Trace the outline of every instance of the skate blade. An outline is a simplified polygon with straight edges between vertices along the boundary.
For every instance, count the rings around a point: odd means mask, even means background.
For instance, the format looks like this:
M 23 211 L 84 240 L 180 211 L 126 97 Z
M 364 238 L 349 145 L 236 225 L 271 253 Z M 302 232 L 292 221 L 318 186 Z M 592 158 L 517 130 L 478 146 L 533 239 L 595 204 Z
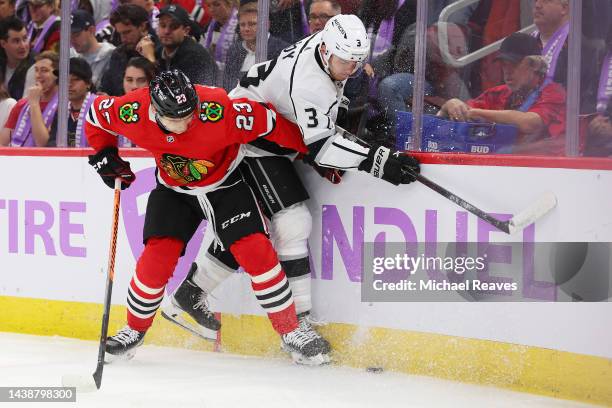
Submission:
M 321 353 L 317 355 L 312 357 L 308 357 L 298 352 L 289 349 L 283 345 L 281 347 L 283 351 L 287 352 L 291 357 L 294 363 L 296 364 L 308 366 L 322 366 L 326 365 L 331 364 L 331 358 L 329 354 L 325 354 Z
M 169 321 L 208 341 L 216 341 L 218 332 L 204 327 L 190 321 L 184 318 L 182 314 L 187 314 L 181 310 L 175 307 L 169 307 L 161 311 L 162 316 Z

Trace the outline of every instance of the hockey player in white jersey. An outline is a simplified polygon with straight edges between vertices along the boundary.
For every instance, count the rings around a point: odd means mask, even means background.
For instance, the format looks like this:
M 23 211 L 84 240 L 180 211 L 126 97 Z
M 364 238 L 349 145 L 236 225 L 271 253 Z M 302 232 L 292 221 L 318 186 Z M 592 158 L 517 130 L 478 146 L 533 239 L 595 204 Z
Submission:
M 355 15 L 338 15 L 329 20 L 323 30 L 304 39 L 283 50 L 276 59 L 253 66 L 235 89 L 229 94 L 231 98 L 245 97 L 273 104 L 279 113 L 298 124 L 311 153 L 303 160 L 322 167 L 346 171 L 365 171 L 376 177 L 398 185 L 414 182 L 414 173 L 419 171 L 418 161 L 412 157 L 381 146 L 365 146 L 346 138 L 336 131 L 335 124 L 339 108 L 346 104 L 343 95 L 346 80 L 358 71 L 368 56 L 370 42 L 362 22 Z M 306 357 L 283 342 L 281 346 L 299 363 L 314 365 L 330 362 L 330 344 L 314 330 L 308 319 L 311 308 L 311 288 L 307 241 L 311 231 L 311 216 L 305 202 L 309 197 L 292 164 L 293 157 L 275 146 L 258 142 L 248 145 L 249 154 L 241 166 L 242 173 L 264 207 L 264 211 L 271 221 L 271 237 L 292 291 L 300 325 L 308 335 L 304 340 L 321 351 L 314 357 Z M 185 280 L 171 297 L 171 303 L 161 311 L 163 316 L 205 337 L 214 338 L 221 325 L 207 307 L 206 297 L 239 266 L 229 252 L 221 252 L 211 245 L 202 264 L 193 264 Z M 278 301 L 276 293 L 283 293 L 284 288 L 274 288 L 268 293 L 256 294 L 260 302 L 268 300 L 271 306 Z M 181 315 L 187 313 L 201 325 L 193 328 Z

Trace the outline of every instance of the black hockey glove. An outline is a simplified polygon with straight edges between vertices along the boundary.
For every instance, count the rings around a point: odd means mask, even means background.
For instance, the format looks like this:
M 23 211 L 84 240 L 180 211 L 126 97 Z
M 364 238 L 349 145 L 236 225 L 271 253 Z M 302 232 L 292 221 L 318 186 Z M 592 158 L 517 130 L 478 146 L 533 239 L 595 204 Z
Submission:
M 398 151 L 392 151 L 388 148 L 378 145 L 374 145 L 370 150 L 366 159 L 361 162 L 358 168 L 359 170 L 368 172 L 375 177 L 380 178 L 395 185 L 404 184 L 408 184 L 416 180 L 415 175 L 420 172 L 419 162 L 416 158 Z
M 114 181 L 117 177 L 121 179 L 121 188 L 122 190 L 128 187 L 135 179 L 135 175 L 130 168 L 130 164 L 119 157 L 117 147 L 111 146 L 101 150 L 94 155 L 89 155 L 89 163 L 98 173 L 105 184 L 111 188 L 114 188 Z

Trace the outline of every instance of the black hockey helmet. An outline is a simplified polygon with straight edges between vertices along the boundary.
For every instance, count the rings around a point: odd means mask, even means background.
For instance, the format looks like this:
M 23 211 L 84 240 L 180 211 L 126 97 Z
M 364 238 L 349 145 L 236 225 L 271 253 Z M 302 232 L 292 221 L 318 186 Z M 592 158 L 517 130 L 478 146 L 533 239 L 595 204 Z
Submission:
M 199 102 L 197 94 L 191 82 L 183 72 L 177 69 L 170 71 L 164 71 L 151 80 L 149 89 L 151 102 L 159 115 L 172 118 L 182 118 L 191 114 L 197 109 Z

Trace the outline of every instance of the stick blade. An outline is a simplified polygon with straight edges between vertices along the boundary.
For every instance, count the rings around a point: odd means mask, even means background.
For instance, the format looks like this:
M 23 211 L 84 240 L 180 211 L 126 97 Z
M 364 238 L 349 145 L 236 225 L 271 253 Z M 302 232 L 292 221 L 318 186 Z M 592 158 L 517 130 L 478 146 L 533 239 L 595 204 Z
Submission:
M 535 202 L 529 207 L 517 214 L 509 220 L 509 233 L 512 234 L 517 231 L 523 230 L 524 228 L 538 220 L 552 210 L 557 204 L 557 198 L 551 191 L 544 194 Z
M 62 386 L 67 387 L 76 387 L 77 392 L 95 392 L 98 388 L 92 375 L 67 374 L 62 376 Z

